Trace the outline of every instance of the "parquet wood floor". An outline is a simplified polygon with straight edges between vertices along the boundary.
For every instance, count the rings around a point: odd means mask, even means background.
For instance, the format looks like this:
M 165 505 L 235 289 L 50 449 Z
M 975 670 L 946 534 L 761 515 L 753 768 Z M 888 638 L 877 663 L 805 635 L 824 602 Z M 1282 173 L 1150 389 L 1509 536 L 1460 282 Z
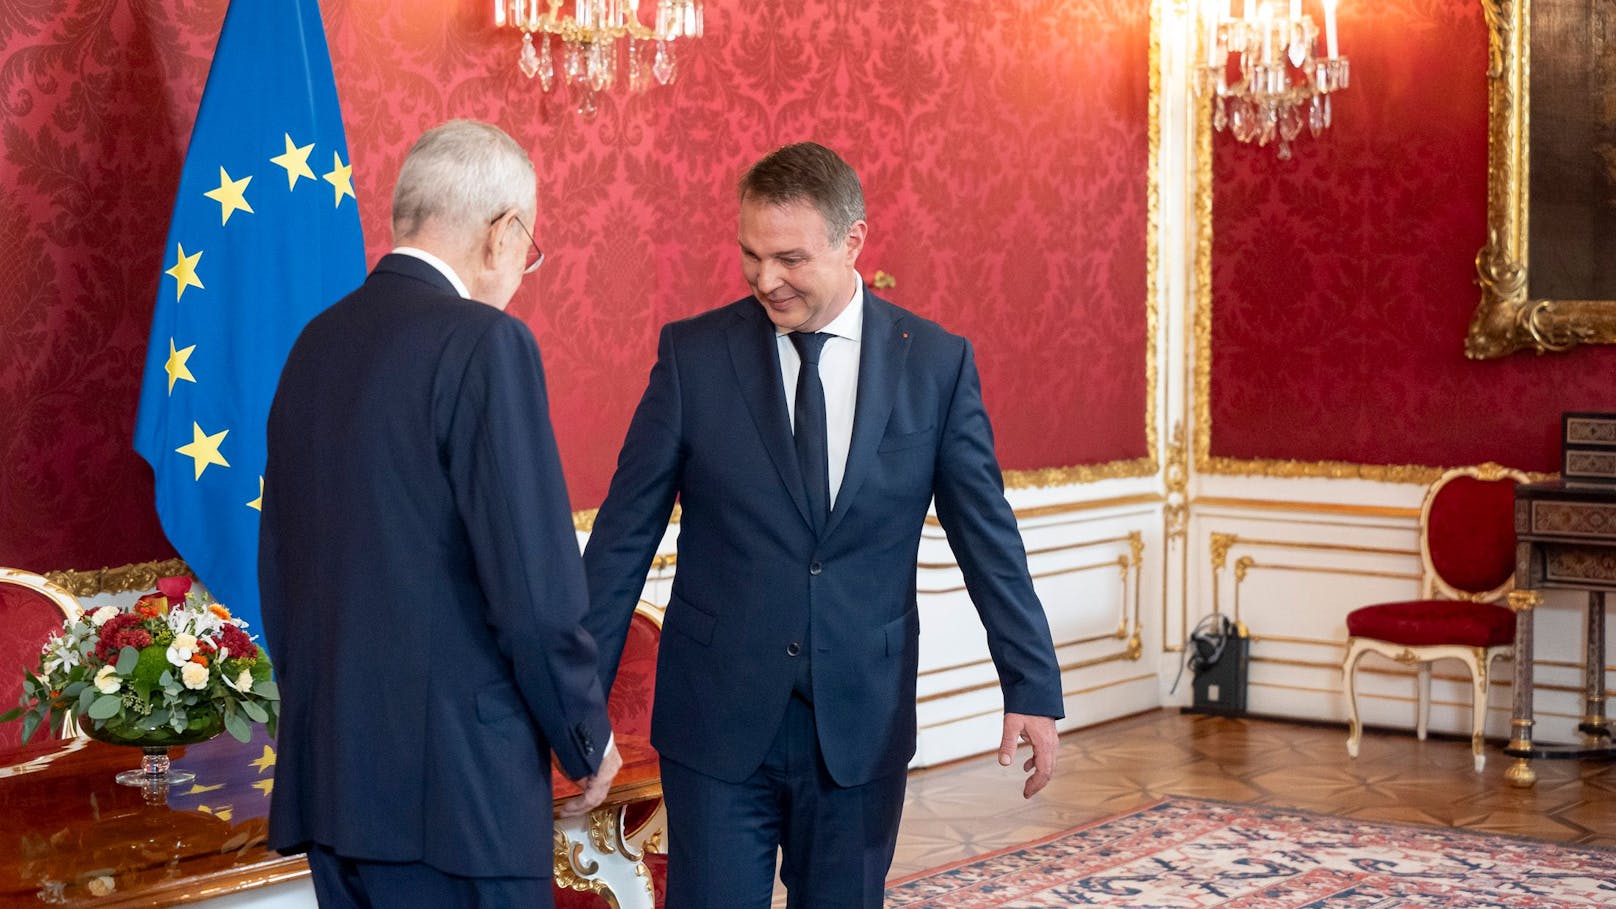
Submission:
M 1421 743 L 1411 732 L 1366 730 L 1358 760 L 1347 757 L 1345 727 L 1194 715 L 1167 708 L 1064 734 L 1056 779 L 1030 802 L 1020 799 L 1021 772 L 999 766 L 991 754 L 912 773 L 891 877 L 896 878 L 1052 834 L 1176 795 L 1291 807 L 1362 819 L 1446 826 L 1616 848 L 1616 762 L 1534 761 L 1539 780 L 1533 789 L 1514 789 L 1503 779 L 1510 760 L 1490 741 L 1485 771 L 1473 772 L 1467 739 L 1433 738 Z M 775 906 L 784 906 L 783 891 L 777 889 Z

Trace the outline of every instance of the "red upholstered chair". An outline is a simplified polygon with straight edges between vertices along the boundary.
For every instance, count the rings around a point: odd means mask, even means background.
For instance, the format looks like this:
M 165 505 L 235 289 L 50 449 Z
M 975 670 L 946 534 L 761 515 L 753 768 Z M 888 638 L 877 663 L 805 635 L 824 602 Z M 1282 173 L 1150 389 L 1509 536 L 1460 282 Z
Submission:
M 1513 516 L 1515 486 L 1528 480 L 1525 474 L 1489 463 L 1478 467 L 1449 470 L 1437 479 L 1426 493 L 1420 514 L 1420 550 L 1423 566 L 1421 599 L 1359 607 L 1347 616 L 1348 642 L 1343 669 L 1349 714 L 1348 754 L 1356 758 L 1363 731 L 1356 703 L 1355 670 L 1363 655 L 1371 652 L 1418 667 L 1417 735 L 1424 740 L 1429 716 L 1431 663 L 1439 659 L 1458 659 L 1469 668 L 1473 684 L 1472 747 L 1476 772 L 1484 767 L 1483 739 L 1490 664 L 1496 657 L 1511 657 L 1515 626 L 1515 613 L 1495 603 L 1512 588 L 1515 551 Z
M 651 717 L 655 691 L 656 668 L 664 608 L 642 600 L 632 617 L 618 671 L 608 703 L 608 711 L 615 739 L 624 754 L 649 752 Z M 652 889 L 655 907 L 662 907 L 665 899 L 666 856 L 652 849 L 661 848 L 661 836 L 653 833 L 648 839 L 645 827 L 659 817 L 660 799 L 653 798 L 629 803 L 621 807 L 617 825 L 623 842 L 618 847 L 650 839 L 642 853 L 634 853 L 632 847 L 624 849 L 625 856 L 642 863 Z M 630 905 L 626 900 L 609 901 L 607 897 L 589 890 L 580 891 L 557 885 L 554 889 L 556 909 L 615 909 L 619 904 Z
M 77 599 L 69 592 L 39 575 L 0 567 L 0 714 L 17 705 L 22 695 L 24 669 L 37 670 L 43 644 L 55 633 L 62 629 L 64 618 L 76 618 L 81 612 Z M 21 744 L 21 722 L 0 724 L 0 752 L 12 750 Z

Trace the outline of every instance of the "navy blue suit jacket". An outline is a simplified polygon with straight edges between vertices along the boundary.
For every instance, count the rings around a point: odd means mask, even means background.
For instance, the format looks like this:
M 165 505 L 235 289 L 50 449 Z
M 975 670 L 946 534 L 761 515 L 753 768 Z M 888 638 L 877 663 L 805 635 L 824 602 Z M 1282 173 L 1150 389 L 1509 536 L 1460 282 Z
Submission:
M 523 323 L 487 305 L 459 297 L 445 278 L 421 259 L 389 254 L 358 289 L 310 322 L 288 357 L 270 413 L 260 552 L 264 631 L 284 695 L 268 845 L 297 852 L 314 842 L 359 860 L 423 861 L 446 872 L 471 876 L 549 876 L 552 866 L 550 752 L 572 778 L 592 775 L 610 736 L 593 642 L 580 626 L 587 604 L 579 550 L 549 418 L 541 357 Z
M 819 537 L 812 529 L 788 419 L 774 327 L 753 297 L 663 328 L 655 364 L 585 551 L 592 604 L 589 627 L 600 643 L 608 683 L 617 663 L 626 627 L 676 498 L 681 503 L 677 566 L 660 649 L 652 742 L 663 756 L 719 779 L 739 783 L 761 765 L 784 712 L 801 664 L 787 650 L 793 642 L 811 640 L 812 693 L 823 756 L 836 783 L 850 787 L 904 769 L 914 752 L 919 617 L 916 606 L 916 567 L 921 530 L 933 499 L 983 623 L 1009 712 L 1063 716 L 1062 692 L 1047 621 L 1032 586 L 1016 521 L 1006 501 L 970 345 L 966 340 L 866 292 L 855 416 L 845 473 L 832 514 Z

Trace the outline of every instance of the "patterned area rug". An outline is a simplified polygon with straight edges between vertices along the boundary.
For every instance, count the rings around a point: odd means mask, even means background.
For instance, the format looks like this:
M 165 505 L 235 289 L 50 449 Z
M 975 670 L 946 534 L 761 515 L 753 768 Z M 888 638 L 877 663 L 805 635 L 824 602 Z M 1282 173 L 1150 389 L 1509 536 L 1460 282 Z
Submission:
M 1082 827 L 1039 841 L 903 879 L 888 886 L 888 909 L 1103 906 L 1145 909 L 1303 909 L 1456 909 L 1462 907 L 1557 909 L 1616 906 L 1616 850 L 1563 846 L 1549 842 L 1436 828 L 1358 821 L 1294 810 L 1189 799 L 1172 798 L 1138 811 Z

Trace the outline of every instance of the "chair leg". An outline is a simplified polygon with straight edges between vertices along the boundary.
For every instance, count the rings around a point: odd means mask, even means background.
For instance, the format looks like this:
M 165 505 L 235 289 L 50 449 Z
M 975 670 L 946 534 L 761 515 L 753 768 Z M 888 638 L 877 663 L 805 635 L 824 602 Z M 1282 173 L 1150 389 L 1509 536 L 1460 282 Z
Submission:
M 1489 680 L 1489 661 L 1485 649 L 1478 648 L 1476 652 L 1476 664 L 1472 669 L 1473 690 L 1472 721 L 1472 737 L 1471 744 L 1475 772 L 1482 773 L 1485 763 L 1484 738 Z
M 1432 665 L 1431 661 L 1421 661 L 1417 667 L 1418 677 L 1416 731 L 1417 737 L 1420 741 L 1426 740 L 1430 712 Z
M 1355 675 L 1357 663 L 1367 651 L 1358 639 L 1353 638 L 1348 641 L 1348 650 L 1343 664 L 1344 690 L 1347 702 L 1349 725 L 1349 733 L 1347 743 L 1348 756 L 1354 759 L 1358 757 L 1362 735 L 1362 726 L 1358 712 L 1355 687 Z

